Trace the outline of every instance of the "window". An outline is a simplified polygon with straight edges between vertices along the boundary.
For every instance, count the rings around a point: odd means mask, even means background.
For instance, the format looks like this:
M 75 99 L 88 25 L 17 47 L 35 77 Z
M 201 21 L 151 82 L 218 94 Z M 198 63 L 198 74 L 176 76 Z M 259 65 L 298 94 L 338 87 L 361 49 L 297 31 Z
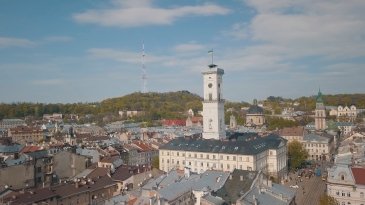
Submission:
M 221 155 L 220 154 L 220 159 L 223 160 L 223 156 Z
M 177 152 L 177 156 L 179 156 L 179 152 Z
M 200 154 L 200 158 L 203 158 L 203 154 Z
M 236 156 L 233 156 L 233 160 L 236 161 Z
M 344 175 L 341 175 L 341 180 L 344 180 Z
M 213 155 L 213 159 L 216 159 L 216 157 L 217 156 Z
M 206 158 L 209 159 L 209 154 L 208 155 L 207 153 Z
M 226 159 L 229 160 L 229 156 L 226 156 Z
M 201 162 L 201 166 L 203 166 L 203 162 Z
M 345 194 L 346 193 L 342 192 L 342 196 L 345 196 Z
M 360 198 L 364 198 L 364 192 L 360 192 Z
M 209 101 L 212 101 L 212 93 L 209 93 Z
M 351 197 L 351 193 L 349 191 L 347 194 L 347 197 Z

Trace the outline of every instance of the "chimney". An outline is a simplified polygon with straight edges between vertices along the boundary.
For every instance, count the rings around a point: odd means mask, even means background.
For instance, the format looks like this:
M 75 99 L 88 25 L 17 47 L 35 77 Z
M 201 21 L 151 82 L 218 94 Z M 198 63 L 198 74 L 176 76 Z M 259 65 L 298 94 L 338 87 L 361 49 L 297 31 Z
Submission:
M 243 177 L 244 176 L 240 175 L 240 181 L 243 181 Z
M 232 179 L 232 175 L 230 173 L 229 178 L 231 181 Z

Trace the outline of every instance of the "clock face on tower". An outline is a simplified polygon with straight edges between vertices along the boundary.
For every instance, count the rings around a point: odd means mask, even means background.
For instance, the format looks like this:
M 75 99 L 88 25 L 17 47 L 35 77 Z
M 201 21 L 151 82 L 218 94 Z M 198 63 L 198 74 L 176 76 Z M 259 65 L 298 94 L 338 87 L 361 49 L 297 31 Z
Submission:
M 210 88 L 212 88 L 212 83 L 209 83 L 208 86 Z

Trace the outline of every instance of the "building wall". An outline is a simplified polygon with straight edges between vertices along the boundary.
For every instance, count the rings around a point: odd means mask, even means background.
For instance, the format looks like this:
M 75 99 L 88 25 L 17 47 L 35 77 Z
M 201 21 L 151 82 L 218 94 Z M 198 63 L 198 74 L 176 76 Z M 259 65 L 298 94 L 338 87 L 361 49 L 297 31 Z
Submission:
M 246 124 L 257 125 L 255 126 L 260 126 L 264 124 L 265 124 L 265 118 L 263 114 L 246 114 Z
M 328 195 L 334 197 L 339 203 L 339 205 L 365 205 L 365 185 L 357 185 L 352 175 L 351 169 L 348 167 L 338 166 L 331 169 L 329 169 L 327 181 L 327 191 Z
M 54 155 L 54 164 L 53 169 L 54 167 L 54 172 L 60 179 L 67 178 L 74 176 L 80 173 L 88 167 L 90 163 L 90 159 L 87 157 L 75 154 L 70 152 L 64 151 L 63 151 Z
M 271 150 L 275 155 L 268 156 L 270 152 L 269 149 L 256 155 L 227 154 L 223 153 L 211 153 L 201 152 L 181 151 L 160 149 L 159 154 L 159 169 L 167 172 L 173 169 L 178 169 L 182 170 L 186 167 L 189 167 L 193 172 L 202 173 L 210 169 L 232 172 L 234 169 L 255 171 L 268 169 L 268 165 L 271 164 L 270 172 L 273 176 L 282 178 L 286 175 L 287 165 L 287 159 L 286 155 L 287 149 L 285 145 L 276 150 Z
M 330 159 L 330 147 L 331 147 L 330 143 L 322 142 L 318 142 L 306 141 L 302 143 L 304 147 L 307 151 L 309 156 L 308 157 L 309 160 L 321 160 L 324 155 L 326 159 L 328 162 Z
M 6 185 L 13 189 L 20 189 L 28 187 L 33 187 L 35 184 L 34 175 L 35 177 L 35 172 L 34 165 L 30 163 L 24 163 L 26 164 L 17 165 L 1 168 L 0 169 L 0 186 L 4 187 Z

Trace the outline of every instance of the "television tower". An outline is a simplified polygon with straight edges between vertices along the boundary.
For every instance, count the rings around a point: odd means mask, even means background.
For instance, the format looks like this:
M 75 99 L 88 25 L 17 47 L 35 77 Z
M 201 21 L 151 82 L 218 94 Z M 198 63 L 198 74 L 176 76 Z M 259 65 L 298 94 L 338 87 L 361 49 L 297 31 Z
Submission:
M 142 83 L 142 87 L 141 91 L 142 93 L 146 93 L 147 91 L 146 85 L 147 83 L 147 75 L 146 71 L 144 57 L 145 59 L 144 43 L 142 43 L 142 77 L 141 75 Z

